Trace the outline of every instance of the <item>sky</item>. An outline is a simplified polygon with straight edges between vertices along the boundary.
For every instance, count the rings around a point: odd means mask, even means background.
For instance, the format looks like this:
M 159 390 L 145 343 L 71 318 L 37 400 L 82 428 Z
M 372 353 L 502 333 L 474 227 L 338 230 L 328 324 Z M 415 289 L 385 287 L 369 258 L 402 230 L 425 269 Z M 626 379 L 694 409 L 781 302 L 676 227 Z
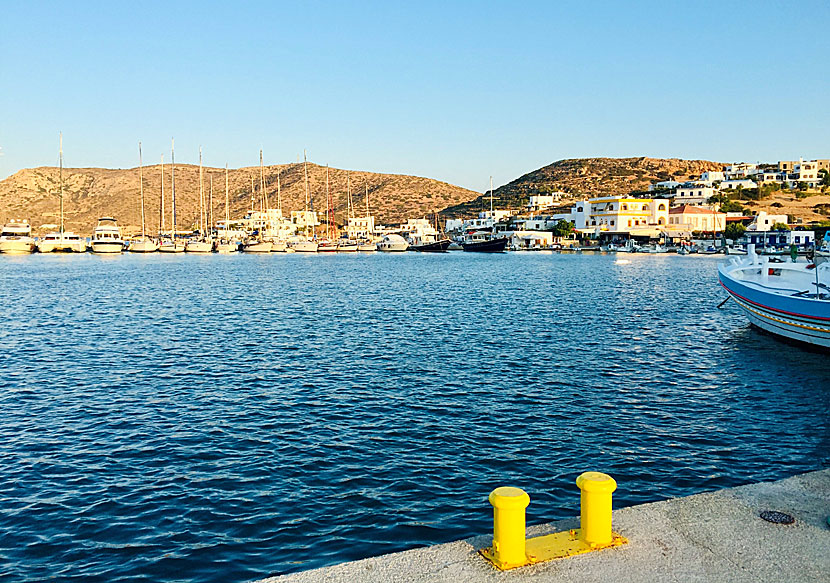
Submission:
M 176 162 L 197 163 L 201 144 L 206 166 L 256 166 L 261 147 L 267 164 L 294 162 L 307 148 L 310 161 L 340 168 L 425 176 L 483 192 L 492 176 L 496 186 L 563 158 L 640 156 L 698 158 L 728 162 L 830 157 L 830 2 L 635 2 L 431 2 L 401 2 L 4 2 L 0 11 L 0 180 L 23 168 L 58 164 L 58 134 L 63 132 L 65 166 L 126 168 L 138 166 L 138 141 L 143 141 L 144 164 L 169 161 L 171 137 L 175 137 Z

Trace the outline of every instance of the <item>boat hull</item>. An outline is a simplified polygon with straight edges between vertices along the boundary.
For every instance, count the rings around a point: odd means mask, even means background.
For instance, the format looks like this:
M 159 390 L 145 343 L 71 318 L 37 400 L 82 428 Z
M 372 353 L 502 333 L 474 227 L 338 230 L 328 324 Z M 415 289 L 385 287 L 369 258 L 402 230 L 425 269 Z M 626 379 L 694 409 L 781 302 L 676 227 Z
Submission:
M 316 253 L 318 250 L 318 244 L 313 241 L 298 241 L 300 242 L 292 243 L 291 247 L 295 252 L 312 253 Z
M 745 284 L 729 274 L 726 267 L 719 266 L 719 282 L 747 317 L 750 323 L 772 334 L 826 349 L 830 349 L 830 301 L 800 297 L 775 295 Z M 761 268 L 770 269 L 769 264 L 765 264 Z
M 213 253 L 213 246 L 212 242 L 202 241 L 191 241 L 186 244 L 185 251 L 189 253 Z
M 185 244 L 177 242 L 175 244 L 171 241 L 166 241 L 160 245 L 158 251 L 164 253 L 181 253 L 185 252 Z
M 124 249 L 124 241 L 93 241 L 91 244 L 91 249 L 93 253 L 102 254 L 116 254 L 121 253 Z
M 238 243 L 222 242 L 216 243 L 216 251 L 219 253 L 234 253 L 238 251 L 239 247 Z
M 273 243 L 270 241 L 261 241 L 257 242 L 253 242 L 244 244 L 241 251 L 248 253 L 269 253 L 272 251 Z
M 451 243 L 451 239 L 444 239 L 438 241 L 416 245 L 411 245 L 408 250 L 419 252 L 447 252 Z
M 27 237 L 23 238 L 13 238 L 0 240 L 0 254 L 16 255 L 29 254 L 33 252 L 35 248 L 35 244 L 33 239 Z
M 128 251 L 134 253 L 150 253 L 157 252 L 159 248 L 159 244 L 151 239 L 147 238 L 146 239 L 136 240 L 131 242 L 128 248 Z
M 502 237 L 500 238 L 485 241 L 466 243 L 461 244 L 464 252 L 475 252 L 498 253 L 504 252 L 508 241 L 507 237 Z

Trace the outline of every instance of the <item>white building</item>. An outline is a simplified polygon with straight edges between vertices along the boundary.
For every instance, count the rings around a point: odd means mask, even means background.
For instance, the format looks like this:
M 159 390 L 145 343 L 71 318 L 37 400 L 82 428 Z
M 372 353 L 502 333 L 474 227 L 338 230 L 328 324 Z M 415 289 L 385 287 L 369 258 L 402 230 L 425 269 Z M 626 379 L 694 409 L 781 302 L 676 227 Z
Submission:
M 786 247 L 793 245 L 804 247 L 809 247 L 815 245 L 815 235 L 814 231 L 747 231 L 738 241 L 744 244 L 755 244 L 759 249 L 765 247 Z
M 359 217 L 354 217 L 348 218 L 345 230 L 348 238 L 354 240 L 366 239 L 373 240 L 375 232 L 375 221 L 374 216 Z
M 550 219 L 554 224 L 562 220 L 568 221 L 574 223 L 576 229 L 583 231 L 589 230 L 593 233 L 593 229 L 589 227 L 591 213 L 589 200 L 580 200 L 573 205 L 568 213 L 560 213 L 552 215 Z
M 700 179 L 702 182 L 706 182 L 710 184 L 716 181 L 721 181 L 726 180 L 725 172 L 721 171 L 706 171 L 701 174 Z
M 669 200 L 665 199 L 643 199 L 628 197 L 603 197 L 590 200 L 590 223 L 587 227 L 594 228 L 595 232 L 620 232 L 631 233 L 637 230 L 654 230 L 655 227 L 668 225 Z
M 321 224 L 318 218 L 316 211 L 291 211 L 291 221 L 296 227 L 297 231 L 304 230 L 308 228 L 313 228 Z
M 717 189 L 710 185 L 689 182 L 677 188 L 673 201 L 674 205 L 686 205 L 703 206 L 708 204 L 709 199 L 717 193 Z
M 658 189 L 674 190 L 683 183 L 672 180 L 668 180 L 650 184 L 648 188 L 649 191 L 652 192 Z
M 727 179 L 735 179 L 746 178 L 758 172 L 758 165 L 749 163 L 735 163 L 726 167 L 725 172 Z
M 561 200 L 563 193 L 559 192 L 557 192 L 547 195 L 533 195 L 529 197 L 529 202 L 527 206 L 529 211 L 534 212 L 547 209 L 553 206 Z
M 737 190 L 739 186 L 745 189 L 752 188 L 756 188 L 757 184 L 753 180 L 747 179 L 729 179 L 721 182 L 719 186 L 719 190 Z
M 771 215 L 764 211 L 760 211 L 755 217 L 752 223 L 748 225 L 747 230 L 752 231 L 771 231 L 774 225 L 778 223 L 784 224 L 788 224 L 788 219 L 787 215 Z
M 726 213 L 719 212 L 712 209 L 689 205 L 682 205 L 669 210 L 669 227 L 674 230 L 691 232 L 696 231 L 704 232 L 721 231 L 725 228 L 726 222 Z

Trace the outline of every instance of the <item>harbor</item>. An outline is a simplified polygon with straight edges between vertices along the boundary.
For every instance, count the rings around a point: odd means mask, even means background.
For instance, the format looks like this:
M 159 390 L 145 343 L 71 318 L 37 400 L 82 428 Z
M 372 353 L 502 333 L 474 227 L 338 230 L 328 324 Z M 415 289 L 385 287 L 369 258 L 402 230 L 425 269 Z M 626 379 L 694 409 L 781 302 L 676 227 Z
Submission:
M 826 355 L 794 347 L 752 327 L 736 304 L 717 307 L 727 296 L 716 280 L 722 256 L 657 254 L 529 253 L 484 254 L 384 254 L 40 254 L 6 257 L 0 264 L 0 299 L 7 308 L 2 335 L 6 352 L 0 447 L 4 498 L 0 503 L 0 556 L 11 579 L 35 582 L 55 576 L 105 582 L 174 577 L 196 581 L 252 581 L 491 533 L 493 517 L 486 496 L 499 485 L 518 485 L 530 493 L 529 526 L 564 520 L 578 514 L 574 478 L 588 468 L 606 472 L 616 478 L 615 509 L 794 476 L 828 465 Z

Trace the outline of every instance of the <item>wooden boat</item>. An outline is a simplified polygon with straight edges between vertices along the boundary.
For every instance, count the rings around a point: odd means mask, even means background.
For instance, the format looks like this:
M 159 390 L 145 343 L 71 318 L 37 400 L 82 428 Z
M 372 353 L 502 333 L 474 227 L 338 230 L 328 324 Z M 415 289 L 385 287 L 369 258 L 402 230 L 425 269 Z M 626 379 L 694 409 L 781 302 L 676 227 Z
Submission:
M 718 267 L 719 282 L 745 314 L 751 324 L 773 334 L 825 349 L 830 349 L 830 273 L 830 263 L 793 261 L 755 254 L 754 245 L 747 245 L 747 257 L 733 257 Z
M 435 241 L 421 243 L 419 244 L 412 244 L 409 246 L 409 250 L 419 252 L 447 252 L 451 243 L 450 238 L 446 238 Z
M 462 245 L 463 251 L 468 252 L 500 253 L 505 251 L 508 241 L 508 237 L 499 237 L 478 241 L 464 242 Z

